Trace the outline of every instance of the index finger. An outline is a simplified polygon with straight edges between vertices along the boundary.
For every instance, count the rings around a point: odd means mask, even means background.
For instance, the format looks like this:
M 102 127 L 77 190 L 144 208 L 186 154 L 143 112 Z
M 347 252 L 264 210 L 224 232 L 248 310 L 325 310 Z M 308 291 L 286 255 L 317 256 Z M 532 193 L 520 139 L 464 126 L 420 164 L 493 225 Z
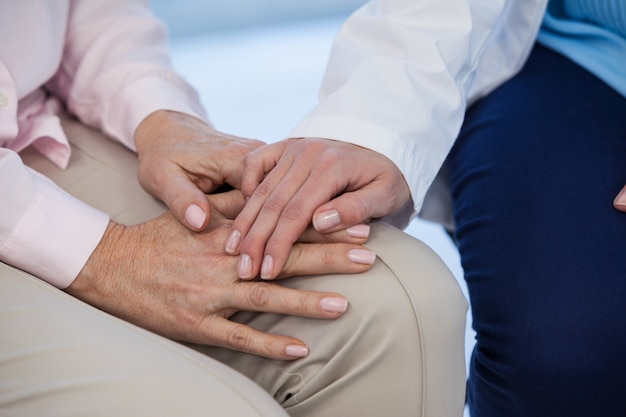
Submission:
M 298 194 L 300 189 L 307 180 L 308 173 L 295 169 L 291 169 L 279 179 L 279 183 L 265 200 L 249 230 L 241 230 L 235 221 L 233 228 L 241 233 L 240 253 L 241 253 L 240 278 L 248 278 L 257 274 L 260 269 L 263 278 L 274 278 L 274 261 L 276 269 L 280 270 L 288 256 L 291 247 L 310 224 L 313 212 L 317 206 L 317 201 L 313 195 L 304 201 L 300 200 L 294 204 L 294 199 Z M 280 239 L 280 245 L 270 255 L 266 250 L 272 239 Z M 259 189 L 275 179 L 274 170 L 268 176 Z M 250 205 L 256 206 L 258 199 L 264 199 L 255 194 L 244 210 Z
M 263 158 L 266 153 L 271 154 L 271 152 L 263 152 L 264 147 L 260 149 L 259 158 L 253 158 L 252 155 L 246 158 L 246 166 L 242 181 L 242 192 L 247 201 L 241 212 L 237 215 L 232 225 L 233 230 L 225 243 L 225 251 L 229 254 L 234 255 L 239 253 L 242 238 L 247 235 L 249 231 L 257 219 L 260 212 L 263 208 L 266 200 L 273 192 L 290 168 L 290 162 L 283 160 L 280 164 L 276 164 L 269 159 Z M 267 176 L 263 178 L 267 169 L 268 172 L 272 167 L 274 168 Z M 249 161 L 251 160 L 258 160 L 254 163 Z M 266 161 L 267 166 L 263 165 Z M 245 191 L 244 187 L 249 189 Z
M 263 180 L 266 174 L 272 170 L 277 165 L 285 150 L 288 144 L 292 140 L 287 140 L 263 146 L 249 153 L 244 157 L 242 178 L 241 179 L 241 190 L 245 198 L 251 197 L 254 193 L 257 187 Z
M 255 222 L 241 244 L 241 253 L 251 257 L 252 273 L 256 273 L 259 263 L 262 278 L 274 278 L 285 264 L 292 246 L 307 228 L 310 224 L 314 211 L 322 204 L 327 202 L 336 194 L 343 190 L 346 186 L 345 179 L 338 178 L 335 172 L 328 169 L 328 157 L 325 157 L 314 166 L 303 179 L 299 178 L 298 168 L 289 171 L 281 182 L 286 187 L 279 187 L 267 200 L 265 205 L 258 215 Z M 280 212 L 274 207 L 280 207 Z

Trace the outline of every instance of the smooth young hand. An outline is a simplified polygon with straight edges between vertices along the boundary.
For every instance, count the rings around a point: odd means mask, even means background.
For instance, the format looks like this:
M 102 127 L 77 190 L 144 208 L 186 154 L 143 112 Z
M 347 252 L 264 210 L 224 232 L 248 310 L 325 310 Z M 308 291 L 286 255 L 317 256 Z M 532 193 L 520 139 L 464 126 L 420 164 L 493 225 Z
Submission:
M 316 230 L 323 233 L 331 232 L 353 237 L 367 236 L 367 227 L 360 224 L 374 218 L 382 217 L 400 210 L 410 200 L 410 191 L 402 174 L 393 162 L 379 153 L 352 144 L 331 140 L 307 138 L 303 139 L 290 139 L 259 148 L 246 156 L 241 187 L 243 194 L 250 199 L 233 224 L 233 231 L 226 244 L 227 253 L 240 254 L 242 278 L 260 273 L 263 278 L 270 279 L 276 277 L 287 259 L 292 245 L 312 221 Z

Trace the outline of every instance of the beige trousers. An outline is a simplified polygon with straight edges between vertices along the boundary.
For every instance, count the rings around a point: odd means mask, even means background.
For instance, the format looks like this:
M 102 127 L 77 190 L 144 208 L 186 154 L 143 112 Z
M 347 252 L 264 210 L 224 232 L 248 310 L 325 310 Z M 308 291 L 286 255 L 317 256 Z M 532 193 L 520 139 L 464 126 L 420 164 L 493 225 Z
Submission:
M 467 304 L 452 274 L 429 248 L 410 236 L 385 224 L 374 224 L 369 245 L 379 256 L 373 268 L 365 274 L 302 277 L 281 281 L 281 285 L 305 289 L 338 292 L 349 298 L 350 308 L 342 318 L 330 321 L 265 314 L 240 313 L 232 318 L 262 330 L 296 336 L 310 346 L 310 356 L 293 362 L 269 360 L 255 356 L 208 346 L 184 346 L 141 329 L 102 312 L 21 271 L 0 263 L 0 416 L 281 416 L 285 411 L 292 416 L 412 416 L 462 416 L 465 389 L 464 332 Z M 165 207 L 142 191 L 136 180 L 136 155 L 72 120 L 64 121 L 74 152 L 68 170 L 60 171 L 33 150 L 21 154 L 27 164 L 51 178 L 64 189 L 127 225 L 140 222 L 161 214 Z

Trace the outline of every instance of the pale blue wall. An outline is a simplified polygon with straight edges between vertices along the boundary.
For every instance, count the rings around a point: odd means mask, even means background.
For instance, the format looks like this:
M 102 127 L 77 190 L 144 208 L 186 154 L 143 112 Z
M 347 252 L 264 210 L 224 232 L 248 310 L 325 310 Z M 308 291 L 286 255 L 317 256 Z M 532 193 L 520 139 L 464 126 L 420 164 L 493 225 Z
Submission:
M 173 36 L 182 36 L 198 34 L 203 32 L 221 30 L 231 30 L 264 24 L 273 24 L 297 20 L 335 16 L 346 16 L 360 6 L 364 4 L 367 0 L 314 0 L 310 1 L 298 0 L 150 0 L 152 6 L 159 17 L 167 23 Z

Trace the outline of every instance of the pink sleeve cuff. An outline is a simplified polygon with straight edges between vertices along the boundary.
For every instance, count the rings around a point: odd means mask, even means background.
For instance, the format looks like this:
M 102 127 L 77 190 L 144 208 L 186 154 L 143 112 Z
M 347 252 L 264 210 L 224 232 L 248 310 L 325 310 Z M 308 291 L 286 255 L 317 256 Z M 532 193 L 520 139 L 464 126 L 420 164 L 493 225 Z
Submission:
M 35 192 L 29 205 L 0 250 L 4 261 L 36 276 L 61 289 L 68 287 L 79 273 L 102 238 L 109 221 L 108 215 L 93 208 L 63 191 L 47 178 L 32 170 L 28 169 Z
M 158 110 L 167 110 L 179 112 L 193 116 L 208 123 L 205 112 L 199 102 L 197 92 L 183 82 L 177 79 L 169 80 L 156 77 L 150 77 L 137 80 L 125 87 L 122 93 L 116 97 L 116 102 L 124 104 L 111 109 L 109 119 L 105 121 L 103 128 L 106 133 L 119 140 L 132 150 L 137 151 L 134 142 L 134 132 L 141 122 L 152 113 Z

